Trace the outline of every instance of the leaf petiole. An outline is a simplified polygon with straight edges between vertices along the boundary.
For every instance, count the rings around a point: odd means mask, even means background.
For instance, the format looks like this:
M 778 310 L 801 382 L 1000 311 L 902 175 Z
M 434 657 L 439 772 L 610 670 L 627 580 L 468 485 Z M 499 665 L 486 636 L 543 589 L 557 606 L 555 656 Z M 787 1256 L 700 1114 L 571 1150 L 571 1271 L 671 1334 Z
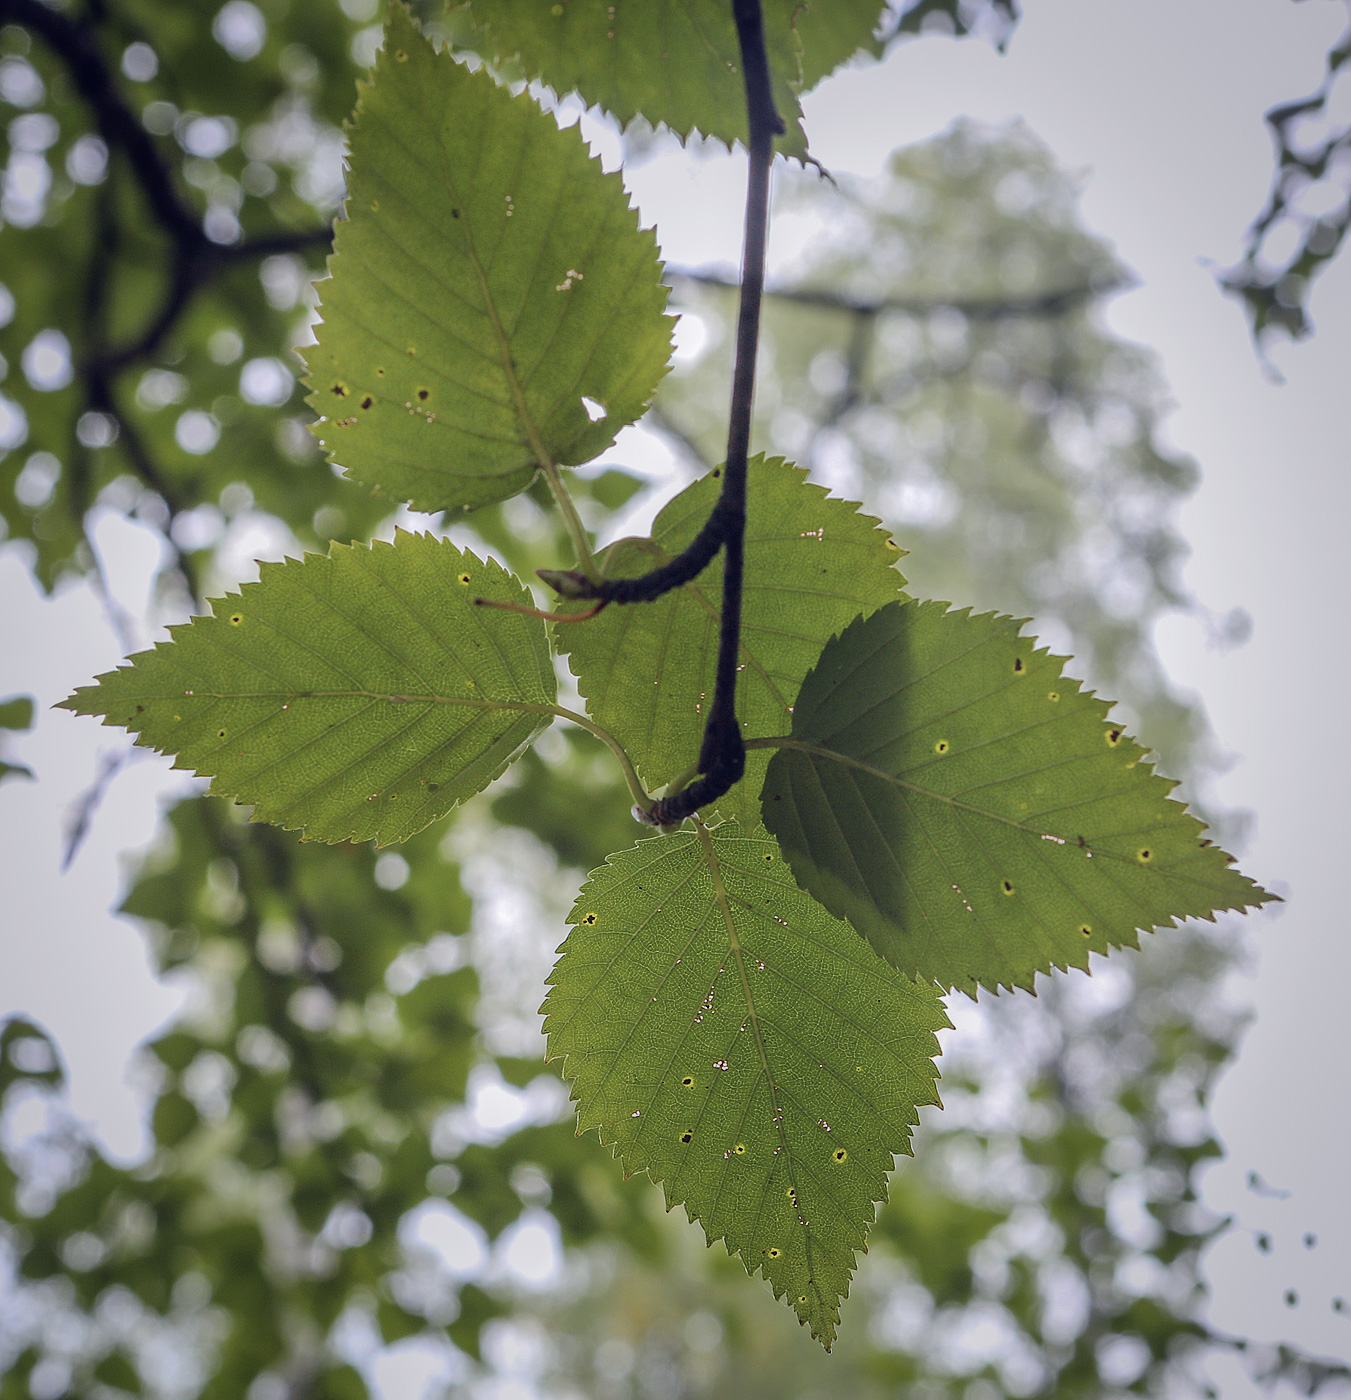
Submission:
M 576 553 L 578 568 L 590 583 L 600 582 L 601 574 L 591 546 L 589 536 L 556 464 L 546 459 L 541 463 L 544 477 L 557 505 Z
M 635 805 L 635 817 L 640 810 L 644 815 L 650 812 L 655 800 L 646 792 L 626 751 L 616 738 L 608 731 L 582 714 L 561 706 L 554 705 L 549 707 L 550 711 L 559 717 L 587 730 L 607 746 L 619 761 L 626 783 Z

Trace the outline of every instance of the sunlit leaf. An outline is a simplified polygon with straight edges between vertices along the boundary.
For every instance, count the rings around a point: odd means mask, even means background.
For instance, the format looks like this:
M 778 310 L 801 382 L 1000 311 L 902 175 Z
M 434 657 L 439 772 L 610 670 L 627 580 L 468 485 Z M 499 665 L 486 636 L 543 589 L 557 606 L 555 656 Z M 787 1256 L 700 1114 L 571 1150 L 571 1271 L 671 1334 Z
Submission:
M 947 611 L 943 603 L 909 601 L 882 608 L 829 644 L 796 699 L 790 741 L 774 755 L 763 789 L 763 817 L 800 881 L 835 914 L 850 920 L 888 961 L 904 971 L 974 994 L 977 987 L 1031 987 L 1036 972 L 1087 966 L 1089 953 L 1138 944 L 1138 931 L 1261 904 L 1272 897 L 1232 867 L 1232 859 L 1203 838 L 1204 825 L 1168 794 L 1175 785 L 1155 773 L 1142 748 L 1108 720 L 1110 706 L 1062 674 L 1062 661 L 1019 634 L 1019 624 L 1006 617 Z
M 584 1130 L 595 1126 L 631 1171 L 646 1171 L 702 1225 L 711 1242 L 721 1238 L 751 1273 L 761 1273 L 826 1347 L 831 1345 L 858 1251 L 863 1248 L 896 1153 L 906 1152 L 919 1105 L 935 1103 L 935 1032 L 948 1024 L 935 988 L 896 972 L 796 885 L 772 840 L 742 837 L 734 822 L 711 831 L 684 831 L 650 840 L 612 857 L 582 888 L 544 1007 L 550 1057 L 563 1056 Z
M 507 571 L 434 537 L 400 532 L 394 545 L 334 546 L 330 555 L 263 565 L 260 581 L 213 603 L 213 614 L 172 629 L 173 638 L 76 692 L 64 707 L 130 729 L 140 743 L 177 756 L 176 764 L 213 778 L 212 790 L 255 805 L 255 816 L 324 840 L 401 841 L 488 784 L 550 720 L 556 685 L 542 623 L 515 614 L 474 606 L 475 596 L 529 604 L 529 595 Z
M 404 8 L 395 4 L 372 80 L 362 91 L 352 132 L 347 218 L 338 225 L 330 280 L 323 282 L 318 345 L 308 352 L 310 401 L 323 418 L 315 430 L 331 456 L 357 478 L 425 510 L 468 509 L 518 493 L 544 464 L 588 461 L 643 412 L 667 364 L 670 326 L 653 233 L 640 230 L 619 175 L 604 173 L 575 128 L 561 130 L 528 93 L 513 94 L 482 70 L 472 72 L 420 36 Z
M 550 0 L 471 0 L 470 11 L 485 28 L 487 43 L 501 56 L 518 57 L 526 70 L 561 93 L 577 90 L 589 104 L 601 105 L 625 123 L 640 115 L 654 125 L 664 124 L 683 137 L 698 132 L 729 142 L 746 139 L 746 106 L 738 42 L 730 4 L 723 0 Z M 798 96 L 862 48 L 869 48 L 884 5 L 870 0 L 764 0 L 765 35 L 776 104 L 789 129 L 780 147 L 792 155 L 806 152 Z

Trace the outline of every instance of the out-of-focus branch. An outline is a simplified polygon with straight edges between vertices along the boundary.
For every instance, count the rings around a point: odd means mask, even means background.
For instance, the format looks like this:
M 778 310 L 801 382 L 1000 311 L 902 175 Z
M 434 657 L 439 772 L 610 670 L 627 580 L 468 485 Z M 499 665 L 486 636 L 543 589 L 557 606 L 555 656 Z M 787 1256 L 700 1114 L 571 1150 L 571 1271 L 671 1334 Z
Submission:
M 330 228 L 272 233 L 231 245 L 218 245 L 206 235 L 200 213 L 179 190 L 171 164 L 119 90 L 115 74 L 100 46 L 99 25 L 109 18 L 102 4 L 89 7 L 88 18 L 74 18 L 37 0 L 0 0 L 0 22 L 21 25 L 40 38 L 65 66 L 111 156 L 120 157 L 142 195 L 148 211 L 170 243 L 162 299 L 140 331 L 119 345 L 109 344 L 107 311 L 113 294 L 120 230 L 107 195 L 100 202 L 100 227 L 88 268 L 82 311 L 82 333 L 75 366 L 84 390 L 85 410 L 105 415 L 115 424 L 126 460 L 142 482 L 164 500 L 172 521 L 186 506 L 121 406 L 116 380 L 124 373 L 153 358 L 168 340 L 198 292 L 226 270 L 240 263 L 277 254 L 323 247 L 332 239 Z M 92 503 L 88 453 L 77 441 L 72 448 L 73 507 L 82 516 Z M 196 584 L 190 562 L 176 549 L 176 563 L 194 595 Z
M 1266 204 L 1248 230 L 1243 260 L 1220 275 L 1220 286 L 1244 299 L 1260 355 L 1267 336 L 1277 328 L 1300 340 L 1313 331 L 1306 306 L 1311 282 L 1338 253 L 1351 228 L 1351 122 L 1335 127 L 1329 105 L 1335 79 L 1351 65 L 1351 32 L 1350 28 L 1328 55 L 1325 81 L 1313 96 L 1275 107 L 1265 115 L 1276 146 L 1277 167 Z M 1262 257 L 1267 234 L 1287 218 L 1303 224 L 1297 247 L 1281 267 L 1273 266 Z M 1298 210 L 1299 197 L 1309 186 L 1328 180 L 1343 184 L 1342 200 L 1315 217 Z M 1308 127 L 1321 118 L 1327 125 L 1321 138 L 1310 140 Z
M 1131 277 L 1120 275 L 1043 292 L 1026 298 L 930 298 L 898 296 L 871 298 L 852 297 L 836 291 L 810 288 L 767 287 L 763 295 L 769 299 L 871 317 L 890 311 L 920 317 L 944 311 L 956 311 L 973 321 L 989 322 L 1024 317 L 1060 317 L 1079 306 L 1136 286 Z M 731 290 L 738 289 L 738 282 L 721 274 L 667 267 L 666 278 L 674 287 L 683 282 Z
M 62 61 L 94 115 L 100 134 L 110 149 L 124 152 L 155 218 L 175 240 L 186 245 L 207 242 L 198 218 L 176 191 L 168 164 L 162 159 L 149 134 L 117 90 L 110 68 L 99 49 L 94 24 L 70 18 L 38 0 L 0 0 L 0 22 L 22 25 L 41 37 Z

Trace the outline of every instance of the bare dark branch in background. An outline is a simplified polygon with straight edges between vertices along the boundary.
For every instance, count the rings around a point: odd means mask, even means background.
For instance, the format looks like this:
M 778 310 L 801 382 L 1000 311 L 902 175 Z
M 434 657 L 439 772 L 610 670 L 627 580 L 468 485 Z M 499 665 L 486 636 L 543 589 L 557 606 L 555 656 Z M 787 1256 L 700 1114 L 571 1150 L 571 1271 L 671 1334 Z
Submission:
M 121 233 L 107 186 L 100 201 L 99 233 L 87 271 L 82 319 L 83 341 L 75 350 L 75 372 L 84 389 L 85 411 L 105 415 L 115 426 L 126 460 L 140 480 L 164 500 L 171 521 L 189 505 L 173 488 L 122 406 L 117 382 L 126 373 L 153 360 L 175 330 L 197 293 L 234 265 L 277 254 L 325 247 L 331 241 L 331 228 L 281 232 L 226 246 L 209 239 L 199 213 L 179 192 L 173 168 L 123 96 L 100 42 L 99 21 L 107 18 L 102 6 L 91 7 L 92 19 L 73 18 L 37 0 L 0 0 L 0 24 L 19 24 L 41 39 L 62 64 L 89 110 L 110 155 L 109 185 L 114 178 L 113 156 L 122 157 L 152 219 L 169 242 L 164 294 L 140 331 L 121 344 L 111 344 L 107 322 L 114 289 L 117 250 Z M 76 512 L 82 517 L 92 503 L 88 450 L 76 439 L 70 449 Z M 177 550 L 177 563 L 191 592 L 198 592 L 190 562 Z
M 1059 317 L 1098 298 L 1133 287 L 1134 281 L 1124 275 L 1072 285 L 1024 298 L 931 298 L 890 296 L 875 298 L 858 298 L 833 290 L 808 288 L 768 287 L 763 290 L 766 299 L 866 316 L 895 312 L 920 317 L 953 310 L 973 321 L 987 322 L 1033 316 Z M 718 273 L 668 268 L 667 279 L 676 288 L 683 282 L 736 291 L 740 282 Z
M 1311 282 L 1337 254 L 1351 226 L 1351 121 L 1336 127 L 1328 106 L 1338 74 L 1351 67 L 1351 32 L 1350 28 L 1328 56 L 1325 81 L 1312 96 L 1274 108 L 1266 116 L 1276 147 L 1277 166 L 1268 202 L 1250 228 L 1244 260 L 1221 276 L 1221 285 L 1244 300 L 1260 350 L 1273 331 L 1281 330 L 1298 340 L 1313 332 L 1307 308 Z M 1301 201 L 1310 187 L 1322 183 L 1331 195 L 1340 184 L 1340 197 L 1325 208 L 1300 209 Z M 1292 252 L 1274 257 L 1267 238 L 1288 223 L 1294 225 L 1295 246 Z

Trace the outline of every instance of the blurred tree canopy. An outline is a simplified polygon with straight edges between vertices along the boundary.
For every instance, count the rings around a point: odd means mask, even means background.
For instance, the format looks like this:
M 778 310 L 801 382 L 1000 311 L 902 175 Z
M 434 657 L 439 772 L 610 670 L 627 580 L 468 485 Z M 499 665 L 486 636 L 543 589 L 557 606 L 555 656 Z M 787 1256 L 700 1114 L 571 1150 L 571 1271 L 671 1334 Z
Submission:
M 60 1052 L 38 1025 L 14 1018 L 0 1032 L 0 1397 L 206 1397 L 299 1400 L 366 1396 L 379 1357 L 421 1356 L 451 1395 L 488 1395 L 507 1376 L 559 1397 L 1153 1395 L 1205 1392 L 1209 1350 L 1244 1349 L 1254 1372 L 1315 1392 L 1351 1375 L 1344 1366 L 1216 1334 L 1198 1319 L 1200 1251 L 1222 1225 L 1197 1202 L 1195 1170 L 1216 1152 L 1205 1099 L 1238 1031 L 1214 993 L 1229 947 L 1224 928 L 1193 927 L 1048 992 L 959 1007 L 944 1063 L 944 1112 L 925 1121 L 917 1158 L 896 1175 L 838 1352 L 826 1359 L 735 1266 L 659 1209 L 660 1194 L 575 1135 L 565 1086 L 540 1060 L 537 1002 L 573 878 L 634 838 L 624 787 L 595 739 L 553 731 L 494 789 L 394 852 L 304 844 L 203 796 L 177 804 L 121 906 L 143 925 L 158 967 L 192 987 L 188 1012 L 142 1056 L 155 1147 L 137 1167 L 113 1165 L 62 1108 Z M 167 0 L 0 0 L 0 100 L 6 107 L 0 312 L 0 501 L 8 538 L 48 589 L 72 575 L 104 589 L 88 523 L 100 511 L 131 516 L 164 535 L 167 561 L 152 617 L 112 616 L 128 646 L 228 583 L 231 541 L 265 520 L 296 550 L 388 529 L 389 505 L 334 475 L 308 434 L 291 347 L 310 338 L 314 292 L 343 192 L 341 124 L 382 33 L 379 0 L 234 0 L 206 11 Z M 929 594 L 1028 614 L 1057 650 L 1071 650 L 1193 788 L 1214 760 L 1201 716 L 1171 691 L 1149 640 L 1158 615 L 1194 604 L 1180 584 L 1174 512 L 1196 470 L 1159 443 L 1165 392 L 1149 355 L 1104 331 L 1099 308 L 1130 276 L 1078 221 L 1073 186 L 1029 131 L 964 125 L 896 156 L 877 183 L 784 177 L 775 215 L 800 250 L 781 268 L 768 306 L 758 436 L 842 496 L 866 495 L 911 554 L 906 573 Z M 1256 330 L 1304 332 L 1308 281 L 1341 244 L 1351 207 L 1333 200 L 1351 132 L 1335 127 L 1334 81 L 1351 63 L 1344 43 L 1320 95 L 1273 114 L 1281 166 L 1248 261 L 1227 278 L 1251 305 Z M 668 269 L 687 345 L 644 427 L 692 471 L 716 462 L 725 414 L 734 294 L 714 277 Z M 522 572 L 558 561 L 564 538 L 541 493 L 482 510 L 454 531 Z M 1018 15 L 1010 0 L 924 0 L 896 11 L 882 45 L 937 28 L 1005 41 Z M 587 523 L 609 535 L 671 487 L 615 468 L 578 474 Z M 481 46 L 472 6 L 416 5 L 428 31 L 469 53 Z M 1285 220 L 1292 249 L 1273 262 L 1271 230 Z M 0 722 L 20 730 L 31 718 L 19 701 Z

